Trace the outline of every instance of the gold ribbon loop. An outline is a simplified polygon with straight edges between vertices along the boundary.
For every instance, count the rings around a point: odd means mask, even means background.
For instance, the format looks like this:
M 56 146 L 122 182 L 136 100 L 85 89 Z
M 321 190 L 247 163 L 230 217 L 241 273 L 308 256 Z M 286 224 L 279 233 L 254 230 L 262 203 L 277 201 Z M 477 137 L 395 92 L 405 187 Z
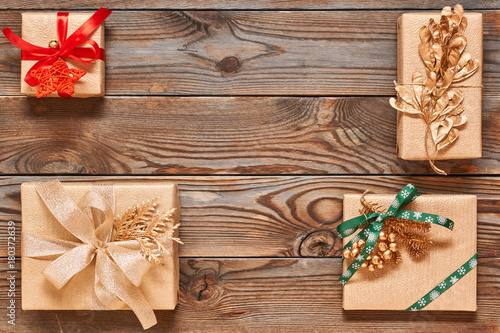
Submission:
M 93 242 L 95 237 L 94 233 L 94 229 L 91 222 L 87 217 L 70 198 L 59 182 L 52 181 L 50 182 L 43 182 L 37 183 L 35 187 L 47 207 L 61 225 L 65 227 L 72 234 L 83 242 L 89 244 Z
M 92 185 L 92 190 L 87 192 L 78 204 L 78 206 L 94 224 L 95 232 L 96 237 L 106 242 L 110 239 L 112 231 L 112 226 L 114 214 L 114 190 L 112 186 Z
M 62 288 L 72 277 L 90 264 L 95 256 L 95 248 L 91 245 L 86 244 L 74 248 L 62 255 L 58 258 L 50 263 L 45 269 L 42 274 L 58 289 Z

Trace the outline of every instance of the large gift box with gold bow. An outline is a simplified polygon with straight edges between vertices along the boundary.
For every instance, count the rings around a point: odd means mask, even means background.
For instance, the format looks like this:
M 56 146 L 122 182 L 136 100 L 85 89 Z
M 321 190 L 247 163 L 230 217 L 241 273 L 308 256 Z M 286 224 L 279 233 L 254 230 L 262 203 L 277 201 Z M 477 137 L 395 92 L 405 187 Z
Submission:
M 344 253 L 343 272 L 340 280 L 344 286 L 343 305 L 344 310 L 435 310 L 476 311 L 476 280 L 477 198 L 473 195 L 444 195 L 432 194 L 418 195 L 414 186 L 409 184 L 397 194 L 345 194 L 343 203 L 344 215 L 344 222 L 337 228 L 344 239 Z
M 176 184 L 161 181 L 105 183 L 74 182 L 62 183 L 56 180 L 48 182 L 24 183 L 21 187 L 22 213 L 22 304 L 23 310 L 103 310 L 132 309 L 145 328 L 155 325 L 156 319 L 152 309 L 174 310 L 179 298 L 179 273 L 177 243 L 177 234 L 180 209 Z
M 20 38 L 7 28 L 2 31 L 11 42 L 22 50 L 21 57 L 21 93 L 29 96 L 44 97 L 90 97 L 103 96 L 105 87 L 104 77 L 105 73 L 104 36 L 104 21 L 112 12 L 102 7 L 96 13 L 82 12 L 22 12 L 22 37 Z
M 483 60 L 483 22 L 481 13 L 466 12 L 459 4 L 453 10 L 446 6 L 441 13 L 431 12 L 406 13 L 399 17 L 397 24 L 398 29 L 397 68 L 397 87 L 398 99 L 391 98 L 391 105 L 398 110 L 397 131 L 397 156 L 407 160 L 429 160 L 434 170 L 442 174 L 446 173 L 434 165 L 434 160 L 479 158 L 482 154 L 481 127 L 482 64 Z

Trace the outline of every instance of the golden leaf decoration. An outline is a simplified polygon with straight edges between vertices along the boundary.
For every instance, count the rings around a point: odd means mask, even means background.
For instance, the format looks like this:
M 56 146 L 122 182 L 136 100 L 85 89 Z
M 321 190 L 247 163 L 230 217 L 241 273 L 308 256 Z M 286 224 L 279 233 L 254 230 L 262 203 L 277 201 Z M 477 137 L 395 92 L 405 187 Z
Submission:
M 390 105 L 398 111 L 419 116 L 423 118 L 428 126 L 425 135 L 425 146 L 427 157 L 432 168 L 437 174 L 447 175 L 444 171 L 435 166 L 434 161 L 437 154 L 457 140 L 459 133 L 458 127 L 463 126 L 467 121 L 466 116 L 462 115 L 464 109 L 462 103 L 464 96 L 462 92 L 451 88 L 452 83 L 464 81 L 478 71 L 479 65 L 479 60 L 475 59 L 469 54 L 463 54 L 467 44 L 467 40 L 463 33 L 467 26 L 467 20 L 464 16 L 464 8 L 460 5 L 456 5 L 452 11 L 451 7 L 443 8 L 439 23 L 431 19 L 427 25 L 420 28 L 419 35 L 421 42 L 418 47 L 419 54 L 425 66 L 427 79 L 424 81 L 422 74 L 418 72 L 414 73 L 412 79 L 413 92 L 401 85 L 395 83 L 398 99 L 390 98 Z M 435 151 L 433 158 L 429 155 L 428 139 L 430 135 Z
M 167 212 L 158 212 L 158 198 L 151 200 L 145 201 L 140 204 L 132 206 L 121 215 L 115 217 L 113 230 L 112 241 L 138 240 L 141 248 L 141 253 L 150 263 L 157 264 L 161 263 L 161 255 L 170 255 L 172 250 L 171 241 L 183 244 L 180 239 L 174 236 L 177 229 L 179 228 L 180 224 L 175 224 L 174 218 L 175 208 Z

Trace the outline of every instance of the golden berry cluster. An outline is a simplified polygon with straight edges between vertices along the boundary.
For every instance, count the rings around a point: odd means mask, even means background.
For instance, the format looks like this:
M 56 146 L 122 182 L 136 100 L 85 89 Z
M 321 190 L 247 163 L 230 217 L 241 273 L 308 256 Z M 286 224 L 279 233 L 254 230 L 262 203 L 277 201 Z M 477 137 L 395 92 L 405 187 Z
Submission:
M 396 236 L 393 232 L 388 235 L 383 231 L 381 231 L 377 242 L 375 245 L 374 249 L 369 255 L 366 260 L 360 267 L 365 267 L 370 271 L 374 271 L 376 267 L 380 269 L 384 267 L 384 262 L 398 257 L 396 255 L 397 250 Z M 354 258 L 358 256 L 361 252 L 366 244 L 366 243 L 363 239 L 357 240 L 359 241 L 352 242 L 351 248 L 344 249 L 343 254 L 344 258 Z

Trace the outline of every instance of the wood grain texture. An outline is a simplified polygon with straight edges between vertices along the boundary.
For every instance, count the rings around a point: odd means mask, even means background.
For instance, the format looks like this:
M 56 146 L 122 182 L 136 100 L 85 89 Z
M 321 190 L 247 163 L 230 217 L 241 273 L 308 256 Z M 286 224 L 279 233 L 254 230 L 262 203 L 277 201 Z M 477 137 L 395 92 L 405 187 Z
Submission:
M 192 332 L 196 331 L 211 332 L 288 332 L 293 331 L 340 332 L 357 332 L 361 331 L 380 332 L 407 332 L 410 326 L 414 332 L 498 332 L 500 328 L 500 279 L 500 258 L 480 259 L 478 265 L 478 309 L 476 313 L 460 312 L 447 312 L 349 311 L 343 311 L 341 305 L 342 289 L 337 280 L 341 272 L 341 259 L 181 259 L 180 303 L 175 311 L 156 311 L 159 324 L 147 332 Z M 8 327 L 9 331 L 23 332 L 27 330 L 39 332 L 72 332 L 77 331 L 108 332 L 112 331 L 135 332 L 140 330 L 140 324 L 130 311 L 23 311 L 17 308 L 17 323 L 15 327 Z M 0 302 L 6 305 L 8 285 L 6 279 L 0 279 Z M 20 278 L 17 278 L 16 304 L 20 307 Z M 0 274 L 5 274 L 5 264 L 0 264 Z M 0 325 L 6 325 L 5 319 Z
M 334 9 L 356 9 L 360 10 L 377 9 L 403 9 L 407 10 L 418 9 L 434 9 L 439 10 L 445 6 L 450 6 L 450 2 L 445 0 L 426 0 L 422 1 L 414 0 L 399 1 L 381 0 L 377 1 L 367 0 L 334 0 L 282 0 L 278 1 L 268 0 L 154 0 L 130 0 L 126 1 L 112 0 L 80 0 L 76 2 L 69 0 L 51 1 L 29 0 L 20 0 L 14 1 L 0 0 L 0 8 L 7 9 L 47 9 L 66 10 L 71 9 L 76 10 L 87 9 L 91 10 L 100 7 L 106 7 L 110 9 L 203 9 L 220 9 L 224 10 L 233 9 L 311 9 L 319 10 Z M 500 1 L 476 0 L 460 0 L 461 5 L 468 10 L 483 9 L 500 9 Z
M 106 94 L 111 95 L 295 95 L 303 96 L 364 95 L 395 95 L 393 82 L 396 78 L 396 20 L 404 11 L 165 11 L 120 11 L 111 15 L 106 24 Z M 500 27 L 500 11 L 484 11 L 484 41 L 483 92 L 485 96 L 498 96 L 500 85 L 499 33 Z M 3 38 L 0 47 L 0 95 L 19 95 L 20 79 L 20 51 Z M 20 33 L 20 11 L 0 11 L 0 22 Z
M 154 182 L 159 179 L 169 179 L 179 184 L 182 211 L 180 235 L 185 244 L 180 249 L 180 257 L 340 257 L 342 242 L 333 231 L 342 220 L 342 201 L 344 193 L 361 193 L 368 188 L 374 193 L 396 193 L 409 182 L 418 187 L 420 193 L 473 194 L 478 196 L 478 257 L 499 257 L 500 229 L 500 179 L 495 177 L 485 178 L 470 177 L 464 178 L 442 178 L 436 183 L 436 177 L 324 177 L 308 176 L 286 177 L 135 177 L 130 179 Z M 6 230 L 8 220 L 14 220 L 20 232 L 20 183 L 27 181 L 51 179 L 46 177 L 3 177 L 0 181 L 0 230 Z M 61 180 L 98 181 L 108 180 L 126 181 L 127 177 L 62 177 Z M 6 234 L 0 233 L 0 257 L 7 257 Z
M 170 97 L 140 98 L 118 97 L 99 99 L 70 99 L 61 104 L 59 99 L 31 99 L 20 97 L 2 97 L 0 103 L 0 173 L 12 174 L 270 174 L 433 174 L 427 161 L 405 161 L 396 157 L 396 112 L 385 97 L 356 98 L 230 97 Z M 486 98 L 483 107 L 483 159 L 441 161 L 437 165 L 451 174 L 487 174 L 500 172 L 500 120 L 497 116 L 500 106 L 500 98 Z
M 159 323 L 147 332 L 416 332 L 500 332 L 500 169 L 500 37 L 500 1 L 462 0 L 463 8 L 484 13 L 483 159 L 438 162 L 445 170 L 460 177 L 415 177 L 431 173 L 426 163 L 397 160 L 395 151 L 396 113 L 388 104 L 388 96 L 396 96 L 392 81 L 396 79 L 396 20 L 402 13 L 415 10 L 440 10 L 447 1 L 297 0 L 144 0 L 14 1 L 0 0 L 0 22 L 20 34 L 21 10 L 94 10 L 102 5 L 115 11 L 106 22 L 106 99 L 29 99 L 19 96 L 20 51 L 2 37 L 0 41 L 0 241 L 0 305 L 3 309 L 0 331 L 29 332 L 142 332 L 136 317 L 130 311 L 21 311 L 20 263 L 17 267 L 16 292 L 17 326 L 7 325 L 7 223 L 15 220 L 17 256 L 20 262 L 20 186 L 21 182 L 54 179 L 85 181 L 170 180 L 179 183 L 182 212 L 181 237 L 186 244 L 180 247 L 181 302 L 175 311 L 156 311 Z M 377 193 L 394 193 L 410 181 L 423 193 L 466 193 L 478 195 L 478 309 L 477 313 L 443 312 L 342 311 L 342 289 L 337 280 L 342 271 L 340 255 L 341 241 L 332 231 L 341 222 L 343 193 L 362 193 L 366 188 Z

